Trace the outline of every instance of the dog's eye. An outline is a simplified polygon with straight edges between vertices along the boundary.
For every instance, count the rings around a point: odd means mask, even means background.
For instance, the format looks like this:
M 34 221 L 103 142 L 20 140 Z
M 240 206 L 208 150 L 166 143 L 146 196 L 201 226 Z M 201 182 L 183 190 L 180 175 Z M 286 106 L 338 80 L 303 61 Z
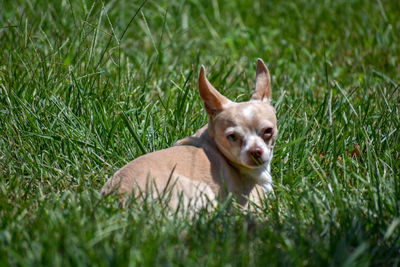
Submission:
M 263 136 L 265 139 L 271 137 L 273 133 L 273 128 L 269 127 L 270 128 L 266 128 L 263 133 Z
M 231 142 L 235 142 L 238 138 L 234 133 L 227 135 L 227 139 Z
M 272 134 L 273 130 L 272 128 L 266 128 L 264 132 L 264 134 Z

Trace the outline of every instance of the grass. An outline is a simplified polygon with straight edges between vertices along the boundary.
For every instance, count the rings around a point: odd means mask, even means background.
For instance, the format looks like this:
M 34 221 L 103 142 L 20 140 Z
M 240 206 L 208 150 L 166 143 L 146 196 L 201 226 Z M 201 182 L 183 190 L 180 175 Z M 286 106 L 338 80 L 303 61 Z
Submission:
M 399 89 L 400 59 L 399 1 L 244 1 L 117 1 L 49 1 L 34 0 L 9 2 L 1 0 L 0 20 L 0 265 L 169 265 L 248 266 L 283 265 L 398 266 L 400 261 L 400 131 L 400 99 Z M 229 212 L 230 201 L 211 212 L 200 212 L 192 218 L 167 215 L 160 205 L 133 203 L 121 211 L 114 198 L 103 198 L 97 193 L 108 177 L 127 162 L 145 153 L 170 146 L 178 139 L 191 134 L 207 122 L 197 90 L 197 76 L 201 63 L 206 66 L 210 81 L 224 94 L 236 101 L 246 101 L 254 88 L 256 57 L 264 58 L 272 74 L 273 96 L 279 122 L 279 135 L 272 167 L 276 197 L 260 208 L 260 215 Z

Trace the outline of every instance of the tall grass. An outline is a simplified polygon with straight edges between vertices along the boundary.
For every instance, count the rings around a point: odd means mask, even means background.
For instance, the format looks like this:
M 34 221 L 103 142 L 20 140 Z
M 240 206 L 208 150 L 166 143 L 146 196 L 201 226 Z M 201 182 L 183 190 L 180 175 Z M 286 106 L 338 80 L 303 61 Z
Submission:
M 0 265 L 211 265 L 342 265 L 399 265 L 400 259 L 400 154 L 400 98 L 399 94 L 400 26 L 398 1 L 184 1 L 50 1 L 33 0 L 12 2 L 2 0 L 0 17 Z M 224 94 L 236 101 L 246 101 L 254 88 L 256 57 L 265 59 L 272 75 L 273 96 L 279 122 L 279 135 L 272 167 L 276 197 L 260 207 L 260 213 L 231 213 L 231 202 L 223 203 L 214 212 L 200 212 L 192 218 L 165 213 L 161 206 L 133 202 L 125 209 L 119 209 L 116 199 L 101 197 L 98 192 L 108 177 L 127 162 L 145 153 L 170 146 L 178 139 L 193 133 L 208 121 L 197 91 L 197 77 L 200 64 L 205 64 L 211 82 Z

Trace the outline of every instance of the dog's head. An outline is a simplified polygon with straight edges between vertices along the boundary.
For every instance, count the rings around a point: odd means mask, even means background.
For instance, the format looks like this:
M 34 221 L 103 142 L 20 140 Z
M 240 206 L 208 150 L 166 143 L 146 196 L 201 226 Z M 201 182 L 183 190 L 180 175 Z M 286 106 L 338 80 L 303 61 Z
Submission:
M 274 107 L 270 104 L 271 94 L 270 75 L 268 69 L 261 59 L 258 59 L 256 75 L 256 88 L 250 101 L 237 103 L 231 101 L 219 93 L 207 79 L 204 67 L 201 67 L 199 78 L 199 89 L 206 111 L 210 118 L 208 126 L 209 134 L 216 144 L 219 150 L 235 165 L 242 168 L 254 169 L 260 166 L 268 166 L 272 159 L 274 147 L 277 135 L 277 121 Z

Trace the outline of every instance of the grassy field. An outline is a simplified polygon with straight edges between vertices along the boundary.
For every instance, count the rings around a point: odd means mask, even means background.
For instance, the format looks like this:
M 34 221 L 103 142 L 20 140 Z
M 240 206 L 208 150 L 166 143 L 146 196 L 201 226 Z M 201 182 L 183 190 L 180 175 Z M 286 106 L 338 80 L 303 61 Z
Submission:
M 399 1 L 350 1 L 346 0 L 330 1 L 219 1 L 88 1 L 0 0 L 0 265 L 55 266 L 97 265 L 262 266 L 288 265 L 293 266 L 388 266 L 400 264 L 400 38 Z M 115 198 L 101 198 L 99 190 L 109 176 L 126 163 L 144 153 L 171 146 L 178 139 L 191 134 L 208 121 L 197 91 L 197 77 L 201 63 L 206 66 L 210 82 L 232 100 L 246 101 L 254 90 L 255 67 L 257 57 L 263 58 L 272 73 L 273 102 L 277 110 L 279 135 L 272 167 L 276 196 L 261 207 L 258 214 L 231 213 L 231 202 L 224 203 L 213 212 L 200 212 L 192 218 L 167 214 L 160 205 L 130 203 L 126 209 L 120 209 Z

